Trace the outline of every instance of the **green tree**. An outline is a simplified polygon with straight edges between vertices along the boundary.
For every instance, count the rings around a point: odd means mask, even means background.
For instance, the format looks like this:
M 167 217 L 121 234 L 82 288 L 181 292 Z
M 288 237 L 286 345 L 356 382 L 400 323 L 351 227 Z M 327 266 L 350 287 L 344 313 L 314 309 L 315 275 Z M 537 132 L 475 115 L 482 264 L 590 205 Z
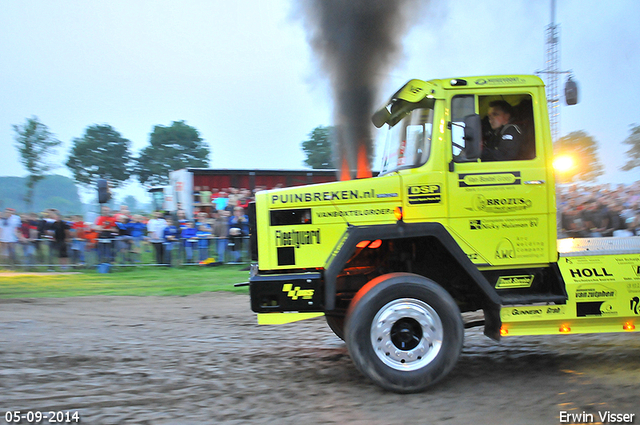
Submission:
M 55 167 L 47 160 L 49 155 L 53 154 L 61 142 L 55 138 L 46 125 L 40 123 L 37 117 L 34 116 L 26 120 L 26 123 L 22 125 L 13 125 L 15 145 L 19 152 L 21 162 L 28 172 L 26 187 L 26 192 L 24 198 L 25 202 L 29 208 L 33 205 L 33 194 L 35 185 L 45 177 L 45 173 Z
M 24 198 L 28 181 L 28 177 L 0 177 L 0 207 L 5 207 L 10 206 L 21 212 L 35 212 L 42 211 L 47 208 L 57 208 L 62 214 L 79 213 L 83 213 L 83 206 L 78 192 L 78 188 L 75 183 L 71 178 L 53 174 L 47 174 L 35 187 L 33 193 L 33 201 L 32 205 L 28 205 Z
M 333 126 L 318 126 L 308 135 L 309 139 L 302 142 L 302 149 L 307 157 L 304 163 L 314 169 L 330 169 L 334 168 L 332 150 L 332 142 L 331 137 L 334 130 Z
M 136 173 L 141 184 L 162 185 L 169 184 L 169 172 L 185 168 L 208 167 L 209 161 L 210 149 L 200 136 L 198 130 L 182 121 L 174 121 L 171 126 L 167 127 L 159 125 L 155 126 L 150 136 L 149 145 L 142 150 L 137 160 Z
M 570 169 L 558 174 L 558 180 L 561 182 L 569 182 L 578 180 L 583 181 L 593 181 L 599 176 L 603 174 L 603 166 L 600 161 L 598 154 L 598 146 L 597 142 L 594 138 L 583 131 L 575 131 L 557 140 L 554 145 L 554 153 L 556 157 L 565 156 L 569 157 L 573 160 L 574 166 Z
M 89 186 L 94 186 L 98 178 L 107 178 L 111 187 L 116 188 L 131 177 L 133 172 L 134 162 L 130 149 L 131 141 L 125 138 L 111 126 L 106 125 L 93 125 L 86 128 L 83 137 L 74 139 L 72 148 L 66 164 L 72 173 L 74 178 L 78 183 Z
M 625 144 L 630 145 L 630 147 L 626 154 L 629 159 L 625 165 L 621 167 L 621 170 L 628 171 L 640 166 L 640 125 L 634 125 L 636 124 L 630 126 L 631 130 L 630 129 L 631 134 L 622 142 Z

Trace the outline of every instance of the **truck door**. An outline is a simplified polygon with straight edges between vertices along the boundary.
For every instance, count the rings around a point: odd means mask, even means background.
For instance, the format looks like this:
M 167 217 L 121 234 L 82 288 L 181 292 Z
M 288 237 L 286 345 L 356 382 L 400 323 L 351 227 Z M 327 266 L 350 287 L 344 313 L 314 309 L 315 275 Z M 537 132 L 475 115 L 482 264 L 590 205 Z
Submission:
M 498 92 L 485 95 L 456 95 L 450 101 L 450 131 L 452 158 L 447 179 L 449 202 L 450 231 L 476 265 L 506 266 L 543 264 L 549 262 L 549 226 L 555 226 L 555 214 L 550 214 L 548 190 L 554 190 L 547 186 L 545 157 L 541 141 L 536 142 L 536 133 L 540 135 L 540 111 L 534 111 L 531 93 L 525 92 L 514 94 L 513 90 L 507 94 Z M 483 122 L 483 144 L 489 139 L 491 129 L 488 121 L 489 105 L 496 101 L 506 101 L 512 108 L 511 125 L 516 126 L 521 138 L 517 156 L 508 159 L 468 161 L 464 156 L 463 121 L 465 116 L 478 112 Z

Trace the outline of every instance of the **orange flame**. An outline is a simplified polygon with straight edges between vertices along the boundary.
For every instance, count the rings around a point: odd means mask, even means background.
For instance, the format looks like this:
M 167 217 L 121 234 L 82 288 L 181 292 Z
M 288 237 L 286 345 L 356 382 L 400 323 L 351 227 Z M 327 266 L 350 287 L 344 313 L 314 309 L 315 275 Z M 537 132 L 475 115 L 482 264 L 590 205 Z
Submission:
M 372 173 L 370 167 L 367 155 L 366 148 L 364 144 L 360 144 L 358 152 L 357 165 L 357 173 L 356 178 L 368 178 L 372 177 Z
M 351 180 L 351 174 L 349 165 L 346 157 L 347 156 L 343 157 L 342 165 L 340 173 L 340 180 L 343 181 Z

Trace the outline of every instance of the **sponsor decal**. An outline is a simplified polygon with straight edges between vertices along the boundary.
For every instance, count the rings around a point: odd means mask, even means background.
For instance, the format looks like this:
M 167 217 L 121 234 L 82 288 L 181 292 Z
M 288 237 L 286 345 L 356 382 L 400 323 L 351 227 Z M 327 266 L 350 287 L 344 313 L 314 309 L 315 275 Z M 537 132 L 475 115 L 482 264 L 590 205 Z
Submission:
M 517 288 L 530 288 L 534 280 L 534 275 L 521 275 L 519 276 L 501 276 L 498 280 L 496 284 L 496 289 Z
M 291 247 L 300 248 L 300 246 L 305 245 L 320 244 L 320 229 L 315 230 L 304 230 L 300 231 L 296 230 L 288 231 L 276 230 L 275 235 L 276 247 Z
M 416 186 L 408 186 L 408 203 L 412 205 L 423 204 L 432 204 L 441 202 L 441 189 L 440 185 L 420 185 Z
M 513 316 L 534 315 L 542 315 L 543 311 L 543 308 L 529 309 L 515 308 L 511 310 L 511 315 Z
M 362 199 L 372 199 L 376 197 L 374 189 L 366 191 L 354 190 L 324 191 L 320 192 L 288 193 L 280 194 L 276 192 L 271 195 L 271 204 L 278 204 L 297 203 L 347 200 Z
M 516 258 L 516 253 L 515 248 L 512 242 L 509 239 L 505 238 L 500 241 L 495 250 L 495 259 L 500 260 L 508 260 Z
M 612 255 L 588 255 L 586 256 L 564 257 L 564 261 L 558 263 L 565 281 L 583 284 L 590 283 L 614 284 L 612 282 L 624 282 L 627 292 L 636 294 L 640 292 L 640 275 L 638 275 L 638 265 L 640 262 L 640 257 L 628 255 L 618 256 Z M 607 252 L 603 250 L 603 254 Z
M 526 210 L 532 206 L 532 202 L 530 199 L 522 198 L 488 198 L 483 195 L 477 195 L 473 202 L 473 207 L 466 209 L 469 210 L 490 213 L 507 213 L 509 212 Z
M 627 283 L 627 292 L 632 293 L 640 293 L 640 282 L 629 282 L 631 283 Z
M 470 220 L 469 225 L 470 223 L 470 230 L 485 230 L 490 229 L 495 230 L 499 229 L 499 226 L 492 225 L 487 223 L 483 226 L 482 221 L 480 220 Z
M 614 298 L 616 295 L 616 291 L 612 289 L 606 287 L 602 285 L 592 284 L 594 285 L 584 285 L 576 288 L 575 299 L 591 299 Z
M 517 236 L 514 241 L 505 238 L 500 241 L 495 250 L 495 259 L 511 259 L 538 258 L 544 256 L 546 251 L 546 242 L 542 240 L 533 240 L 528 236 Z M 485 220 L 470 220 L 470 230 L 501 230 L 499 229 L 516 230 L 526 228 L 536 229 L 537 225 L 521 226 L 501 226 L 488 220 L 485 224 Z M 537 219 L 523 219 L 522 222 L 528 222 L 533 220 L 537 221 Z M 536 234 L 534 237 L 538 237 L 545 236 Z
M 630 300 L 630 308 L 633 313 L 637 315 L 640 315 L 640 297 L 636 296 Z
M 543 256 L 545 252 L 546 242 L 539 240 L 530 240 L 530 238 L 526 236 L 518 236 L 516 239 L 515 245 L 518 258 L 537 257 Z
M 340 211 L 324 211 L 316 212 L 316 216 L 319 218 L 342 217 L 368 216 L 377 215 L 392 215 L 394 210 L 387 208 L 378 208 L 376 209 L 350 210 Z
M 307 300 L 312 299 L 314 294 L 315 289 L 301 289 L 300 286 L 293 287 L 293 284 L 288 283 L 283 285 L 282 291 L 287 293 L 287 297 L 291 298 L 292 300 L 296 300 L 300 299 Z
M 576 302 L 577 315 L 578 317 L 595 316 L 604 316 L 608 315 L 610 316 L 619 314 L 614 309 L 613 305 L 606 301 L 591 301 L 587 302 Z
M 640 256 L 635 255 L 637 256 L 619 256 L 621 257 L 616 256 L 615 259 L 616 263 L 620 264 L 624 264 L 634 266 L 635 269 L 638 270 L 640 260 Z
M 459 187 L 472 187 L 495 186 L 502 186 L 521 185 L 521 174 L 518 170 L 513 172 L 480 173 L 458 174 L 459 182 Z
M 411 85 L 408 89 L 411 93 L 416 94 L 420 93 L 423 89 L 422 87 L 418 86 Z
M 504 321 L 509 321 L 510 317 L 512 320 L 514 317 L 523 318 L 543 318 L 549 315 L 556 316 L 565 314 L 566 312 L 565 306 L 557 305 L 551 305 L 549 306 L 519 307 L 507 308 L 503 308 L 501 312 L 501 316 Z
M 495 85 L 516 84 L 522 84 L 526 83 L 526 80 L 518 77 L 494 77 L 492 78 L 480 78 L 475 81 L 475 85 L 497 84 Z
M 581 278 L 602 277 L 611 277 L 614 275 L 609 273 L 603 266 L 602 268 L 593 268 L 573 269 L 569 269 L 572 278 Z
M 531 218 L 529 219 L 475 219 L 469 221 L 470 230 L 488 230 L 511 229 L 537 228 L 539 223 L 538 218 Z

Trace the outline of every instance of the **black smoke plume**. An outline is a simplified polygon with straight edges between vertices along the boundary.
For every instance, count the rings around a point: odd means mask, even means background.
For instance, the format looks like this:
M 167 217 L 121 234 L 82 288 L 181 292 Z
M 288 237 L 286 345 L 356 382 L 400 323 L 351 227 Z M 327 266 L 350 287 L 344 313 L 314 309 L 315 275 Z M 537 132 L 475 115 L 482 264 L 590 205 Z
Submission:
M 302 9 L 310 43 L 319 60 L 322 69 L 330 80 L 334 104 L 334 123 L 336 130 L 334 138 L 334 163 L 338 168 L 342 168 L 346 157 L 351 178 L 358 167 L 357 156 L 363 149 L 366 153 L 368 172 L 373 154 L 373 140 L 370 116 L 380 101 L 378 92 L 387 75 L 402 55 L 402 39 L 413 20 L 411 16 L 418 16 L 421 0 L 303 0 Z M 362 170 L 358 170 L 359 177 Z

